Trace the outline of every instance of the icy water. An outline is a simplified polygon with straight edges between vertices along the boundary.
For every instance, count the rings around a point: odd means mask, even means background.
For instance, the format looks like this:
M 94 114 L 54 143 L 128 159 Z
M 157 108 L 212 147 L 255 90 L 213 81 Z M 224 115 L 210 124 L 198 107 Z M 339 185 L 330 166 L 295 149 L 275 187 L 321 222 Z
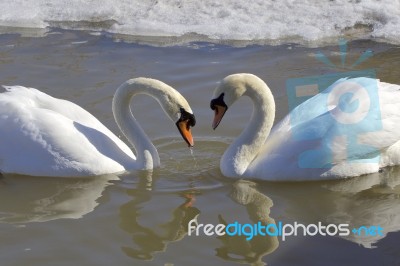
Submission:
M 254 265 L 400 265 L 400 168 L 389 168 L 380 173 L 342 181 L 282 183 L 244 180 L 239 181 L 223 177 L 219 170 L 219 159 L 228 145 L 244 128 L 251 114 L 251 102 L 244 98 L 231 107 L 217 131 L 211 129 L 213 113 L 209 108 L 209 102 L 217 82 L 229 74 L 241 72 L 253 73 L 265 80 L 273 92 L 277 105 L 277 121 L 287 113 L 289 106 L 285 86 L 287 79 L 354 70 L 375 69 L 378 77 L 384 81 L 400 84 L 400 47 L 371 41 L 353 41 L 348 43 L 346 61 L 343 67 L 338 45 L 319 48 L 309 48 L 292 44 L 236 47 L 231 43 L 225 45 L 202 42 L 164 46 L 163 39 L 158 40 L 157 45 L 148 45 L 146 41 L 128 42 L 98 34 L 92 35 L 85 32 L 53 30 L 50 34 L 38 38 L 13 34 L 0 34 L 0 84 L 35 87 L 55 97 L 66 99 L 76 103 L 88 110 L 114 132 L 120 135 L 111 112 L 111 101 L 115 89 L 128 78 L 144 76 L 159 79 L 174 87 L 186 97 L 196 115 L 197 123 L 193 130 L 196 145 L 191 152 L 180 138 L 175 125 L 169 121 L 155 101 L 144 96 L 134 98 L 132 105 L 135 115 L 159 150 L 162 167 L 153 171 L 141 171 L 95 178 L 71 179 L 7 175 L 0 177 L 0 265 L 235 265 L 240 263 Z M 270 223 L 337 224 L 348 223 L 351 228 L 362 226 L 382 226 L 384 235 L 364 236 L 290 236 L 284 240 L 280 237 L 256 237 L 247 242 L 245 237 L 191 236 L 187 235 L 187 223 L 196 216 L 199 223 L 256 223 L 260 221 Z M 353 69 L 349 67 L 367 50 L 373 51 L 373 56 Z M 315 53 L 324 53 L 337 67 L 328 66 L 315 59 Z

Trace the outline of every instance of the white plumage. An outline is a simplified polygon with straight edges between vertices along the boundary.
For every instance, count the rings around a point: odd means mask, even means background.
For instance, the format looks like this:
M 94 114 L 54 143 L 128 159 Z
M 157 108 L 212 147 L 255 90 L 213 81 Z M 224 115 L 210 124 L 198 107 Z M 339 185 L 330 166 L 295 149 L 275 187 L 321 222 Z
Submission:
M 256 76 L 249 74 L 237 74 L 226 77 L 216 89 L 214 93 L 214 100 L 223 95 L 224 104 L 228 107 L 241 96 L 249 96 L 255 104 L 251 120 L 246 128 L 242 133 L 231 145 L 223 155 L 220 166 L 223 174 L 230 177 L 247 177 L 268 180 L 317 180 L 343 178 L 377 172 L 383 167 L 400 164 L 400 86 L 368 78 L 342 79 L 337 81 L 324 91 L 304 102 L 294 109 L 280 122 L 272 128 L 275 114 L 275 105 L 272 93 L 266 84 Z M 376 86 L 378 99 L 366 99 L 371 96 L 364 91 L 366 86 Z M 218 126 L 222 116 L 220 111 L 218 117 L 214 122 L 214 127 Z M 347 97 L 346 92 L 350 92 L 355 98 Z
M 89 176 L 120 172 L 125 170 L 142 169 L 149 169 L 159 166 L 159 157 L 156 149 L 140 127 L 130 111 L 129 103 L 133 96 L 140 93 L 146 94 L 155 97 L 169 117 L 175 122 L 180 116 L 180 108 L 184 108 L 187 112 L 192 112 L 186 100 L 176 91 L 171 87 L 159 81 L 145 78 L 130 79 L 120 86 L 114 95 L 113 108 L 114 116 L 118 125 L 136 150 L 136 157 L 128 146 L 124 143 L 91 114 L 74 103 L 64 100 L 54 98 L 36 89 L 19 86 L 13 86 L 5 87 L 7 91 L 0 94 L 0 171 L 4 173 L 12 173 L 36 176 Z

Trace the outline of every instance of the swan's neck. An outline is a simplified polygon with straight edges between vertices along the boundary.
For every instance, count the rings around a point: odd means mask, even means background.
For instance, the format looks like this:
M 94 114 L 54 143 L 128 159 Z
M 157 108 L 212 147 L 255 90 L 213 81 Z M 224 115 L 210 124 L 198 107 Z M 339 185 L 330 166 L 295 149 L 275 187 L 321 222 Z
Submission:
M 143 170 L 152 169 L 160 165 L 160 159 L 157 150 L 136 120 L 131 111 L 130 106 L 131 99 L 138 94 L 147 94 L 157 99 L 161 97 L 160 90 L 150 84 L 146 86 L 128 80 L 118 88 L 114 96 L 112 107 L 115 120 L 121 131 L 123 133 L 135 150 L 137 158 L 136 163 L 136 168 L 143 169 Z
M 275 104 L 273 96 L 270 90 L 266 84 L 260 80 L 259 82 L 251 82 L 245 83 L 245 92 L 242 94 L 248 96 L 252 101 L 254 106 L 250 122 L 238 138 L 232 143 L 224 154 L 221 163 L 221 169 L 225 176 L 242 176 L 251 163 L 258 154 L 265 142 L 271 130 L 275 116 Z

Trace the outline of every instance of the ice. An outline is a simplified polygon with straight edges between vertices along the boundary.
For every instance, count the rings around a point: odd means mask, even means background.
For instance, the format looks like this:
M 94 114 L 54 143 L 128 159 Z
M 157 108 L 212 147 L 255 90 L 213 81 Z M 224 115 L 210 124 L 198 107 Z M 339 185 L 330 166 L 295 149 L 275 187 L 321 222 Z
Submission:
M 292 0 L 272 1 L 256 0 L 252 1 L 236 0 L 215 1 L 211 0 L 195 1 L 173 0 L 57 0 L 19 0 L 15 1 L 0 1 L 0 26 L 40 28 L 51 27 L 58 27 L 68 29 L 83 29 L 109 32 L 136 36 L 140 35 L 151 36 L 180 36 L 194 33 L 215 40 L 266 40 L 272 43 L 297 42 L 320 42 L 341 37 L 346 37 L 350 39 L 361 38 L 373 38 L 391 43 L 400 44 L 400 1 L 350 0 Z

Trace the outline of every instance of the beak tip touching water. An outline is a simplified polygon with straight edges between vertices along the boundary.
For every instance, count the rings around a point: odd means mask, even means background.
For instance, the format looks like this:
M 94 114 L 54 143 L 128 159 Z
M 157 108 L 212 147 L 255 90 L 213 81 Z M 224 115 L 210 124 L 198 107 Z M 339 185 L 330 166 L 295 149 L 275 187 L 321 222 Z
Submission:
M 188 145 L 189 148 L 194 146 L 194 142 L 193 137 L 191 131 L 191 127 L 188 125 L 189 121 L 187 120 L 183 121 L 178 121 L 176 124 L 182 137 Z
M 191 140 L 188 140 L 188 147 L 190 148 L 194 147 L 194 141 L 193 140 L 189 141 Z

